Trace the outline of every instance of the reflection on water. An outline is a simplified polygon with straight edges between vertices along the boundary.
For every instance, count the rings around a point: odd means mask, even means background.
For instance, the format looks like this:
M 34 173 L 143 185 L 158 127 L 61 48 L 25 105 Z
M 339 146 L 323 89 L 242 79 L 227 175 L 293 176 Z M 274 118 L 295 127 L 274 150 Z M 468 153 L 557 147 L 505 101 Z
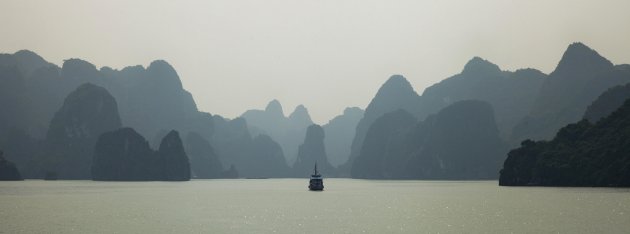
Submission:
M 630 230 L 630 189 L 578 188 L 499 187 L 495 181 L 469 182 L 421 181 L 378 181 L 343 179 L 326 179 L 326 192 L 308 192 L 308 179 L 263 179 L 259 180 L 196 180 L 188 182 L 104 182 L 82 181 L 40 181 L 0 182 L 0 232 L 89 233 L 101 232 L 146 233 L 223 233 L 227 232 L 274 233 L 355 233 L 359 232 L 378 233 L 507 233 L 511 232 L 546 233 L 622 233 Z

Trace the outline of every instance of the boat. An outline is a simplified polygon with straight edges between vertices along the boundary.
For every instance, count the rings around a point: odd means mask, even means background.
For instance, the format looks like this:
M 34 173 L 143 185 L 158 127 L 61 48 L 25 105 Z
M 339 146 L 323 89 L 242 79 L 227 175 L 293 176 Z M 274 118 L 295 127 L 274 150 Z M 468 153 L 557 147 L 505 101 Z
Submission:
M 314 191 L 323 191 L 324 187 L 323 182 L 323 178 L 321 174 L 320 175 L 317 169 L 317 164 L 315 164 L 314 171 L 310 178 L 309 187 L 308 185 L 309 190 Z

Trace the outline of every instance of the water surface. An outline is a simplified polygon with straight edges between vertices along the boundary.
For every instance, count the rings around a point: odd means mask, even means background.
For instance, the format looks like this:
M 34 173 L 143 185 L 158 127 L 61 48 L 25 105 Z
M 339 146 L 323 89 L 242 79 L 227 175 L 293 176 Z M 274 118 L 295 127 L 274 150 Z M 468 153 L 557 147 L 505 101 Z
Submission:
M 0 182 L 0 233 L 239 233 L 482 233 L 626 233 L 630 231 L 630 189 L 582 188 L 498 187 L 496 181 L 456 182 L 434 181 L 378 181 L 343 179 L 325 179 L 325 192 L 308 192 L 306 179 L 263 179 L 259 180 L 195 180 L 188 182 L 105 182 L 83 181 L 38 181 Z

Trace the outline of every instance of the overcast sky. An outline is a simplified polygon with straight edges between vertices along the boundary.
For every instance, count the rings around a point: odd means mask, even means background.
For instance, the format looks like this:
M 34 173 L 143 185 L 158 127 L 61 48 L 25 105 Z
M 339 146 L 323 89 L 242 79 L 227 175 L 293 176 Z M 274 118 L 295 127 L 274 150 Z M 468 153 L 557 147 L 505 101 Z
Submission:
M 248 109 L 262 109 L 272 99 L 279 99 L 287 116 L 298 103 L 306 105 L 315 122 L 323 124 L 349 106 L 365 108 L 381 84 L 392 74 L 404 74 L 419 93 L 432 84 L 460 72 L 466 62 L 476 55 L 498 64 L 503 70 L 531 67 L 547 73 L 553 70 L 568 44 L 575 41 L 583 42 L 616 64 L 630 63 L 630 1 L 531 0 L 515 1 L 502 0 L 462 1 L 424 0 L 401 1 L 383 0 L 260 0 L 166 1 L 147 0 L 137 1 L 56 1 L 1 0 L 0 5 L 0 52 L 11 53 L 21 49 L 28 49 L 59 65 L 67 58 L 83 58 L 99 67 L 106 66 L 121 69 L 126 66 L 140 64 L 146 67 L 152 60 L 163 59 L 175 67 L 186 89 L 192 93 L 200 110 L 232 118 L 238 116 Z

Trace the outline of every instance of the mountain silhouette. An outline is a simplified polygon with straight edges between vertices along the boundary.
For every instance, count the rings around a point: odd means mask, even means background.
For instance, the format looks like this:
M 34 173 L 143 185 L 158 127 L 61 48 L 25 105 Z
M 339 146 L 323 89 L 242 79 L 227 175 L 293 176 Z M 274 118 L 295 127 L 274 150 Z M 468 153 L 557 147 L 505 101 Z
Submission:
M 328 159 L 333 166 L 339 166 L 347 161 L 350 155 L 350 150 L 353 138 L 354 138 L 357 125 L 363 116 L 364 112 L 363 110 L 357 107 L 349 107 L 344 110 L 343 114 L 335 117 L 326 124 L 323 127 L 325 134 L 324 142 Z
M 584 115 L 584 119 L 588 119 L 591 123 L 595 123 L 601 119 L 609 115 L 623 105 L 626 100 L 630 99 L 630 83 L 622 86 L 616 86 L 611 88 L 599 96 L 587 109 Z M 630 77 L 630 74 L 627 75 Z M 630 72 L 630 70 L 626 71 Z
M 0 69 L 0 109 L 4 112 L 0 116 L 0 134 L 2 134 L 1 139 L 6 138 L 5 134 L 12 128 L 25 128 L 28 124 L 27 119 L 24 117 L 29 115 L 28 108 L 30 107 L 25 94 L 27 88 L 21 74 L 17 68 L 13 66 L 13 67 L 2 66 Z
M 418 126 L 413 134 L 414 138 L 422 142 L 421 147 L 415 146 L 417 154 L 407 165 L 408 176 L 413 178 L 434 179 L 494 179 L 498 178 L 498 172 L 507 152 L 507 145 L 500 137 L 497 125 L 495 120 L 493 107 L 487 102 L 476 100 L 463 100 L 455 103 L 443 109 L 434 116 L 428 118 L 421 124 L 425 126 Z
M 189 161 L 179 137 L 179 133 L 175 131 L 170 131 L 164 138 L 161 143 L 158 151 L 152 150 L 147 142 L 141 135 L 131 128 L 122 128 L 117 130 L 104 133 L 99 137 L 94 150 L 94 162 L 92 166 L 92 180 L 117 181 L 185 181 L 190 180 L 190 173 Z
M 462 72 L 439 82 L 425 89 L 421 97 L 421 101 L 419 119 L 424 119 L 429 115 L 434 114 L 443 108 L 458 101 L 467 100 L 481 100 L 490 103 L 495 111 L 497 124 L 501 134 L 505 139 L 509 138 L 512 130 L 517 123 L 528 114 L 534 102 L 536 95 L 545 79 L 546 75 L 535 69 L 521 69 L 513 72 L 509 71 L 501 71 L 498 66 L 488 61 L 478 57 L 473 57 L 464 67 Z
M 402 109 L 414 114 L 418 113 L 420 98 L 406 78 L 400 75 L 393 75 L 380 87 L 377 93 L 365 110 L 363 118 L 359 122 L 356 128 L 355 134 L 351 146 L 350 156 L 347 162 L 339 168 L 342 173 L 346 174 L 349 172 L 354 160 L 359 154 L 361 150 L 365 136 L 369 128 L 375 120 L 385 114 L 395 110 Z
M 66 59 L 61 67 L 48 62 L 34 52 L 24 50 L 11 54 L 0 54 L 0 147 L 6 154 L 7 159 L 15 164 L 24 178 L 40 178 L 46 172 L 57 172 L 61 179 L 89 178 L 91 150 L 99 133 L 127 126 L 151 142 L 149 147 L 158 148 L 167 134 L 173 129 L 183 136 L 182 149 L 197 148 L 197 152 L 189 154 L 189 166 L 193 176 L 211 177 L 228 175 L 246 177 L 284 177 L 293 173 L 288 165 L 295 165 L 302 145 L 306 144 L 307 129 L 313 122 L 305 106 L 299 104 L 287 117 L 279 101 L 273 100 L 262 110 L 250 110 L 243 113 L 242 118 L 228 119 L 198 110 L 194 98 L 183 86 L 177 71 L 165 60 L 155 60 L 146 68 L 140 65 L 129 66 L 119 70 L 108 67 L 98 68 L 87 61 L 76 58 Z M 392 75 L 380 88 L 364 112 L 357 109 L 349 109 L 322 127 L 324 134 L 322 147 L 312 147 L 324 150 L 324 158 L 338 168 L 341 176 L 349 176 L 354 170 L 360 178 L 495 178 L 490 168 L 495 167 L 496 152 L 506 151 L 503 139 L 514 145 L 525 139 L 551 139 L 561 127 L 584 118 L 594 122 L 609 114 L 623 102 L 626 93 L 621 88 L 607 89 L 630 82 L 630 65 L 616 65 L 582 43 L 572 43 L 566 50 L 554 71 L 548 75 L 531 68 L 506 72 L 494 63 L 475 56 L 465 64 L 461 72 L 427 88 L 419 96 L 404 76 Z M 106 91 L 109 95 L 98 95 L 104 100 L 112 99 L 116 108 L 106 102 L 93 104 L 104 108 L 82 107 L 78 103 L 98 98 L 72 98 L 72 106 L 66 103 L 71 94 L 87 83 Z M 445 125 L 439 123 L 450 119 L 447 109 L 461 102 L 479 109 L 479 113 L 463 107 L 454 108 L 463 116 L 470 115 L 467 119 L 454 118 Z M 102 123 L 86 117 L 104 111 L 100 117 L 112 120 L 113 109 L 117 110 L 118 124 Z M 487 158 L 472 156 L 487 164 L 479 165 L 463 156 L 486 154 Z M 412 119 L 403 117 L 413 116 L 414 124 L 394 123 L 392 119 Z M 469 151 L 455 151 L 445 145 L 460 145 Z M 466 163 L 466 167 L 452 162 L 456 159 Z M 486 131 L 465 124 L 482 125 Z M 175 146 L 172 155 L 182 154 Z M 497 128 L 499 140 L 491 133 Z M 467 103 L 473 99 L 485 104 Z M 376 126 L 376 120 L 389 115 Z M 368 136 L 371 143 L 363 149 Z M 352 168 L 359 156 L 358 167 Z M 479 133 L 479 140 L 470 136 Z M 81 117 L 72 117 L 76 111 Z M 372 169 L 376 175 L 367 175 Z M 463 131 L 459 136 L 454 131 Z M 371 164 L 380 160 L 381 164 Z
M 504 142 L 500 139 L 498 130 L 494 119 L 494 114 L 491 104 L 476 100 L 466 100 L 451 104 L 436 114 L 428 117 L 423 121 L 419 121 L 409 112 L 402 110 L 398 110 L 382 116 L 370 127 L 361 152 L 353 164 L 351 176 L 355 178 L 382 179 L 490 179 L 498 177 L 498 171 L 507 148 Z
M 52 67 L 56 65 L 50 63 L 46 61 L 40 56 L 32 51 L 26 50 L 21 50 L 11 54 L 0 54 L 0 66 L 16 67 L 24 77 L 30 77 L 36 70 L 47 67 Z
M 271 137 L 262 134 L 252 137 L 249 131 L 247 122 L 242 118 L 237 118 L 232 120 L 226 119 L 220 116 L 213 116 L 213 120 L 214 132 L 210 142 L 216 150 L 225 168 L 230 168 L 238 171 L 238 175 L 242 177 L 253 178 L 282 177 L 286 177 L 289 173 L 289 169 L 281 148 Z
M 263 134 L 253 137 L 252 144 L 253 158 L 248 161 L 253 162 L 249 169 L 243 168 L 242 170 L 246 171 L 252 175 L 252 177 L 264 178 L 275 177 L 286 177 L 290 176 L 290 169 L 287 164 L 282 149 L 279 144 L 274 141 L 271 137 Z
M 307 127 L 313 123 L 307 109 L 302 105 L 298 105 L 292 113 L 287 117 L 285 116 L 280 102 L 276 100 L 272 100 L 264 110 L 248 110 L 240 116 L 247 121 L 248 126 L 251 130 L 253 135 L 263 134 L 269 136 L 280 145 L 287 162 L 291 164 L 295 161 L 298 151 L 298 147 L 304 139 Z
M 159 160 L 156 154 L 150 147 L 147 141 L 141 135 L 131 128 L 122 128 L 117 130 L 105 133 L 99 137 L 94 150 L 94 158 L 92 168 L 92 180 L 133 181 L 159 180 L 161 176 Z
M 611 87 L 630 82 L 630 77 L 626 66 L 615 66 L 608 60 L 582 43 L 573 43 L 568 47 L 554 71 L 548 77 L 543 84 L 539 93 L 529 114 L 515 126 L 512 132 L 511 141 L 516 142 L 526 139 L 540 140 L 552 138 L 559 129 L 567 124 L 579 121 L 588 107 L 598 96 Z
M 190 161 L 191 171 L 194 178 L 206 179 L 215 178 L 220 178 L 224 170 L 222 165 L 211 144 L 202 136 L 195 132 L 189 132 L 185 141 L 185 149 Z
M 161 60 L 153 61 L 146 69 L 139 65 L 126 67 L 120 70 L 104 67 L 99 70 L 92 64 L 79 58 L 65 60 L 61 68 L 44 60 L 36 54 L 29 51 L 20 51 L 13 54 L 0 54 L 0 108 L 7 111 L 0 115 L 0 149 L 4 149 L 26 178 L 42 178 L 42 165 L 55 165 L 56 149 L 47 145 L 46 137 L 53 116 L 62 106 L 66 97 L 81 85 L 91 83 L 106 89 L 114 98 L 118 106 L 118 112 L 122 125 L 131 127 L 146 139 L 154 139 L 153 148 L 159 147 L 160 142 L 170 129 L 176 130 L 186 137 L 191 131 L 207 140 L 221 161 L 223 168 L 232 168 L 222 174 L 236 177 L 237 169 L 232 162 L 248 158 L 256 159 L 258 152 L 254 152 L 254 143 L 246 123 L 241 120 L 228 120 L 218 116 L 198 111 L 192 95 L 183 88 L 180 78 L 174 68 L 165 61 Z M 305 117 L 303 108 L 299 108 L 292 118 L 294 123 L 309 122 L 311 117 Z M 297 154 L 297 146 L 302 140 L 303 134 L 297 134 L 302 136 L 295 139 L 295 154 Z M 82 169 L 82 179 L 90 171 L 89 166 Z M 79 147 L 88 150 L 91 143 Z M 191 168 L 196 168 L 196 160 L 192 160 Z M 267 141 L 261 141 L 263 145 L 272 144 Z M 286 162 L 282 162 L 279 167 L 286 166 Z M 261 162 L 254 160 L 252 164 Z M 241 173 L 247 175 L 246 170 Z
M 191 174 L 190 165 L 189 160 L 184 149 L 184 147 L 178 132 L 174 130 L 172 130 L 164 137 L 157 152 L 160 162 L 161 169 L 164 174 L 163 179 L 167 181 L 185 181 L 190 180 Z
M 389 178 L 390 171 L 388 171 L 389 166 L 394 164 L 403 165 L 408 161 L 406 152 L 399 152 L 403 147 L 403 143 L 408 134 L 408 130 L 417 123 L 417 119 L 411 114 L 403 109 L 400 109 L 392 112 L 387 113 L 374 121 L 367 133 L 360 154 L 353 162 L 350 174 L 352 178 L 379 179 L 384 179 Z M 405 167 L 399 167 L 399 170 Z
M 90 168 L 92 164 L 93 152 L 94 146 L 99 136 L 103 133 L 117 129 L 122 126 L 118 111 L 116 100 L 112 97 L 106 89 L 89 83 L 80 86 L 66 98 L 62 107 L 55 115 L 51 121 L 46 140 L 47 148 L 44 160 L 43 170 L 55 172 L 60 179 L 91 179 Z
M 304 143 L 299 146 L 299 151 L 298 156 L 293 166 L 294 175 L 297 177 L 308 177 L 313 170 L 314 165 L 317 164 L 319 172 L 327 176 L 331 176 L 336 174 L 334 167 L 329 163 L 326 154 L 324 143 L 325 134 L 323 128 L 318 125 L 314 124 L 308 127 L 304 141 Z

